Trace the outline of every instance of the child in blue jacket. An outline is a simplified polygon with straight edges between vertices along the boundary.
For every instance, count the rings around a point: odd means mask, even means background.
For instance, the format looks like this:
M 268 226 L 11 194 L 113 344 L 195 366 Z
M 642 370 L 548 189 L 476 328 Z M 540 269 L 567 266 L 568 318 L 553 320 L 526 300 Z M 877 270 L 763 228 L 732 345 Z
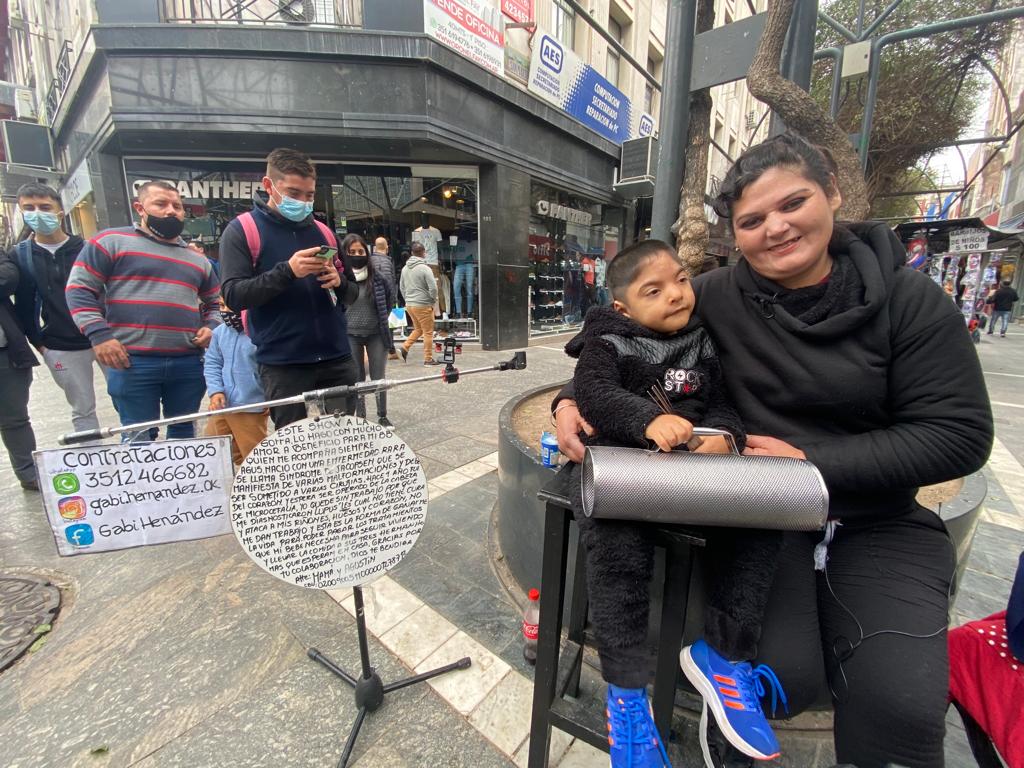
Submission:
M 266 399 L 259 381 L 255 356 L 256 349 L 245 330 L 240 314 L 231 311 L 222 300 L 221 313 L 223 324 L 214 329 L 212 340 L 205 354 L 204 371 L 211 411 L 262 402 Z M 208 436 L 228 435 L 232 437 L 232 458 L 235 465 L 240 464 L 254 447 L 267 436 L 267 409 L 257 408 L 250 411 L 210 416 L 206 430 Z

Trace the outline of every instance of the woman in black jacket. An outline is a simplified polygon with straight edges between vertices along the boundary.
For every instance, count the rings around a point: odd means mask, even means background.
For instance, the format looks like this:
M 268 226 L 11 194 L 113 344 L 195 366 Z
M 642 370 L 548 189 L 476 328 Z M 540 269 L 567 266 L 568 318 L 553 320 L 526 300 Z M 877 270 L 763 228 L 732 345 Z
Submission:
M 948 669 L 946 630 L 956 552 L 940 518 L 914 500 L 919 486 L 946 481 L 978 470 L 988 457 L 994 433 L 983 375 L 960 311 L 928 276 L 904 267 L 905 249 L 884 223 L 833 224 L 841 199 L 828 158 L 804 140 L 787 133 L 752 148 L 742 155 L 722 182 L 715 211 L 730 220 L 742 259 L 732 268 L 713 271 L 694 280 L 698 311 L 717 347 L 729 392 L 749 433 L 745 454 L 806 458 L 820 469 L 830 494 L 830 522 L 823 545 L 821 534 L 786 534 L 756 660 L 774 668 L 788 696 L 791 715 L 812 704 L 827 682 L 835 710 L 834 740 L 838 761 L 866 768 L 895 764 L 912 768 L 942 767 Z M 577 430 L 587 428 L 563 392 L 556 412 L 561 450 L 572 460 L 582 458 Z
M 391 282 L 375 268 L 365 241 L 359 234 L 348 234 L 341 243 L 341 255 L 346 267 L 351 269 L 359 288 L 358 298 L 346 309 L 348 337 L 353 358 L 358 366 L 358 381 L 365 381 L 368 367 L 370 380 L 378 380 L 384 377 L 388 353 L 393 347 L 392 334 L 388 324 L 388 316 L 394 303 L 394 288 Z M 377 421 L 383 426 L 391 428 L 392 424 L 387 417 L 386 392 L 376 392 Z M 356 415 L 366 418 L 365 400 L 360 396 Z

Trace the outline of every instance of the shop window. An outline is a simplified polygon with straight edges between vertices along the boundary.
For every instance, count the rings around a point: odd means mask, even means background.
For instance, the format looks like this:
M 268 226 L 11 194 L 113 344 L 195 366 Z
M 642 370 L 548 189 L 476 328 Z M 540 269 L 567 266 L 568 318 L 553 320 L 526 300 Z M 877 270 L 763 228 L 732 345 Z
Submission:
M 555 36 L 568 48 L 573 49 L 575 40 L 575 12 L 562 0 L 553 0 L 553 24 Z
M 605 280 L 607 263 L 619 252 L 619 228 L 605 223 L 606 211 L 603 205 L 536 183 L 531 186 L 531 213 L 529 229 L 530 287 L 530 326 L 532 335 L 563 332 L 578 327 L 590 306 L 611 304 Z

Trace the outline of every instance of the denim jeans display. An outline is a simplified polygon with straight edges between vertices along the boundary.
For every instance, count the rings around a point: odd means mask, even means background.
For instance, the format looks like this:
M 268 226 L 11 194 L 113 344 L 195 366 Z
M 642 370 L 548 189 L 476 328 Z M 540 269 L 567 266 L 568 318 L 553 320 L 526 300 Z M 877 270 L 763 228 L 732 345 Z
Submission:
M 476 266 L 475 262 L 462 262 L 455 265 L 453 289 L 455 309 L 456 313 L 461 316 L 463 312 L 463 306 L 462 291 L 466 291 L 466 315 L 472 315 L 474 308 L 475 280 Z

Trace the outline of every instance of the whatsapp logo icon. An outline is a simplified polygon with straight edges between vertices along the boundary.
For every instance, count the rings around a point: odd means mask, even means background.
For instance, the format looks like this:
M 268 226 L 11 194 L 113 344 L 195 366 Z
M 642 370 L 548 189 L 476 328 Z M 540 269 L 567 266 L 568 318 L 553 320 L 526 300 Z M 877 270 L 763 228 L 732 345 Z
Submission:
M 57 474 L 53 479 L 53 486 L 56 492 L 60 494 L 69 494 L 77 492 L 80 488 L 80 484 L 76 475 L 69 472 Z

